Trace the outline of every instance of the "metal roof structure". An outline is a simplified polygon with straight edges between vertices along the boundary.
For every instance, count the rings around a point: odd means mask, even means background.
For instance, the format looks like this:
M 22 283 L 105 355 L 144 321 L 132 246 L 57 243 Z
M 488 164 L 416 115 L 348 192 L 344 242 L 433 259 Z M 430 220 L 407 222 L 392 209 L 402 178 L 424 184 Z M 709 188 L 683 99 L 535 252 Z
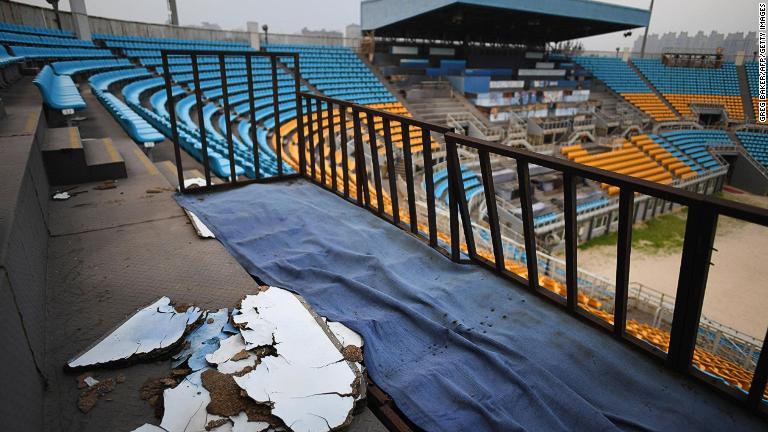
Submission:
M 361 4 L 362 31 L 373 31 L 376 36 L 412 38 L 451 41 L 494 42 L 520 44 L 537 44 L 562 41 L 647 26 L 651 15 L 648 10 L 585 0 L 426 0 L 419 1 L 400 0 L 364 0 Z

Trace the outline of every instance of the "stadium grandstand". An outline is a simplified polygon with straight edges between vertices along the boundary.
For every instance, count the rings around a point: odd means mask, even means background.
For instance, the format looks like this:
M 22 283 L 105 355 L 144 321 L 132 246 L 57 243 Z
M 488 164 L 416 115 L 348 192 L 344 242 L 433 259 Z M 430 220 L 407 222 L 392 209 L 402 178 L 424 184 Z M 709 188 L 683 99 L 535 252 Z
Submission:
M 768 364 L 764 241 L 768 240 L 768 126 L 761 122 L 760 65 L 744 52 L 674 49 L 657 52 L 589 52 L 574 40 L 648 27 L 652 10 L 586 0 L 361 1 L 360 37 L 267 34 L 252 22 L 244 32 L 179 26 L 175 0 L 169 3 L 172 26 L 89 16 L 84 0 L 70 0 L 71 12 L 0 1 L 0 292 L 6 344 L 0 396 L 4 429 L 16 431 L 194 431 L 705 430 L 766 430 L 768 418 Z M 278 288 L 299 300 L 288 314 L 288 301 L 271 299 Z M 327 338 L 332 356 L 321 355 Z

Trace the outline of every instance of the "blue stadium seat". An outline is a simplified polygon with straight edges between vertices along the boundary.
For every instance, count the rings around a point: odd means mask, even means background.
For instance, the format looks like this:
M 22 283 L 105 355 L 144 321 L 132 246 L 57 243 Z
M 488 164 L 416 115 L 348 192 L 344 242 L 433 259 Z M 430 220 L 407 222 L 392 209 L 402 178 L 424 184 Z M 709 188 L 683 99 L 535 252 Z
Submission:
M 69 109 L 76 110 L 85 108 L 86 104 L 70 76 L 65 76 L 56 75 L 50 66 L 45 66 L 36 77 L 33 82 L 38 88 L 46 105 L 57 110 L 65 110 Z

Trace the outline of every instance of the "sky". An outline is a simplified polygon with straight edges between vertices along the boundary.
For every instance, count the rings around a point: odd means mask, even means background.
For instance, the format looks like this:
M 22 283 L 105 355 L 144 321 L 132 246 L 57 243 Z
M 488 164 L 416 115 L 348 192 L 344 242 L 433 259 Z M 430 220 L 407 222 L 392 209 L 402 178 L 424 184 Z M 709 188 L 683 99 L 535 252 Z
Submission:
M 360 22 L 360 0 L 177 0 L 181 25 L 195 25 L 205 21 L 218 24 L 225 29 L 244 29 L 247 20 L 269 25 L 270 33 L 296 33 L 305 27 L 316 30 L 322 29 L 344 31 L 346 25 Z M 714 30 L 724 33 L 756 30 L 757 0 L 656 0 L 650 26 L 650 33 L 657 33 L 686 31 L 690 34 L 702 30 L 707 34 Z M 85 0 L 89 15 L 155 23 L 164 23 L 168 18 L 167 0 Z M 632 46 L 637 36 L 643 34 L 643 29 L 635 29 L 631 37 L 623 38 L 620 33 L 616 33 L 583 39 L 585 48 L 591 50 L 613 50 L 617 47 Z M 642 8 L 648 8 L 651 0 L 604 0 L 602 2 Z M 24 3 L 47 7 L 45 0 L 17 0 Z M 69 10 L 69 0 L 61 0 L 61 10 Z

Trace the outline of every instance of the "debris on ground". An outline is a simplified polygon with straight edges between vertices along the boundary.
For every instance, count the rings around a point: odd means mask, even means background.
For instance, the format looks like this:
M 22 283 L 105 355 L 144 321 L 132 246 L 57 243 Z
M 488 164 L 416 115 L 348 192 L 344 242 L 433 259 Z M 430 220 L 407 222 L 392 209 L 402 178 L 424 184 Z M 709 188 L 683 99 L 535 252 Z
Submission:
M 117 181 L 115 180 L 106 180 L 92 189 L 97 190 L 106 190 L 113 189 L 117 188 Z
M 215 236 L 211 230 L 192 212 L 186 209 L 184 210 L 188 217 L 195 230 L 197 235 L 201 238 L 215 238 Z
M 67 367 L 71 369 L 99 367 L 134 361 L 140 358 L 151 358 L 173 349 L 183 338 L 202 316 L 202 311 L 194 306 L 179 311 L 172 305 L 168 297 L 163 297 L 152 304 L 136 312 L 117 328 L 83 353 L 78 355 L 67 363 Z
M 72 196 L 67 192 L 61 192 L 59 193 L 55 193 L 52 197 L 53 200 L 67 200 Z
M 140 397 L 152 406 L 160 426 L 146 424 L 134 430 L 140 432 L 229 432 L 330 431 L 345 427 L 351 422 L 353 409 L 365 396 L 362 337 L 340 323 L 329 321 L 318 315 L 297 295 L 277 287 L 261 287 L 257 294 L 244 296 L 237 308 L 203 312 L 194 306 L 172 305 L 167 296 L 138 311 L 115 330 L 66 365 L 70 368 L 98 367 L 120 365 L 129 361 L 168 358 L 173 368 L 168 375 L 147 380 L 141 387 Z M 99 397 L 113 390 L 116 384 L 125 380 L 124 374 L 101 380 L 85 373 L 77 377 L 78 387 L 82 389 L 78 406 L 84 413 L 92 409 Z
M 78 408 L 84 413 L 88 413 L 96 404 L 99 398 L 104 395 L 113 391 L 116 385 L 116 380 L 113 378 L 109 378 L 98 381 L 91 377 L 87 377 L 83 380 L 88 387 L 83 389 L 80 393 L 78 399 Z M 92 384 L 89 384 L 88 379 L 92 382 L 96 382 Z

